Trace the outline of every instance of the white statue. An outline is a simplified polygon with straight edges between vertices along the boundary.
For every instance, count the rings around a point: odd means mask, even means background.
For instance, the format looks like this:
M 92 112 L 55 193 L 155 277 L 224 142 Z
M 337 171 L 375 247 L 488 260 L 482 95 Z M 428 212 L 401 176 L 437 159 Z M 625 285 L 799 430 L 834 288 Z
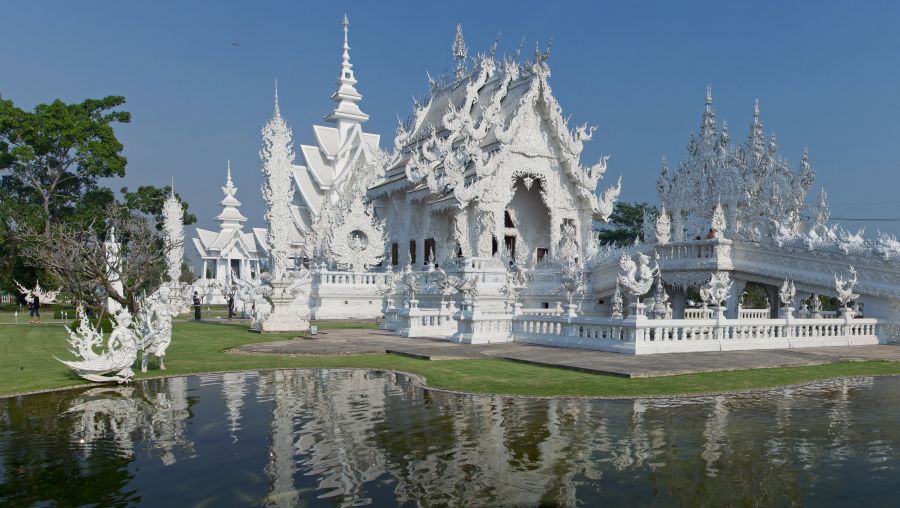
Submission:
M 838 299 L 845 310 L 848 309 L 850 303 L 861 296 L 857 293 L 853 293 L 858 282 L 857 272 L 853 266 L 849 266 L 850 277 L 845 280 L 843 276 L 839 277 L 835 273 L 835 287 L 838 294 Z
M 660 245 L 664 245 L 670 242 L 671 238 L 671 219 L 664 205 L 656 218 L 655 229 L 655 235 L 656 243 Z
M 410 264 L 407 264 L 400 278 L 400 283 L 403 293 L 406 295 L 407 301 L 415 301 L 418 290 L 419 284 L 418 280 Z
M 35 295 L 38 298 L 41 305 L 49 304 L 55 302 L 60 292 L 59 290 L 44 290 L 37 281 L 33 289 L 26 288 L 18 282 L 14 281 L 18 291 L 24 296 L 26 302 L 33 303 Z
M 670 310 L 669 297 L 665 290 L 660 272 L 657 272 L 655 291 L 652 304 L 652 308 L 650 311 L 653 317 L 657 319 L 664 319 L 670 315 Z
M 96 382 L 108 382 L 127 383 L 133 379 L 134 374 L 131 368 L 137 358 L 139 347 L 137 336 L 132 329 L 132 316 L 126 308 L 119 309 L 111 318 L 114 326 L 107 342 L 107 349 L 99 353 L 93 350 L 102 342 L 102 333 L 88 322 L 87 316 L 82 307 L 79 311 L 80 326 L 74 331 L 65 326 L 69 336 L 70 351 L 81 359 L 74 361 L 57 360 L 71 368 L 76 374 L 85 379 Z
M 784 280 L 783 284 L 780 289 L 779 295 L 781 302 L 784 307 L 790 307 L 793 305 L 796 293 L 796 289 L 793 281 Z
M 260 329 L 261 324 L 271 311 L 271 305 L 267 298 L 271 294 L 272 287 L 263 285 L 259 279 L 246 280 L 240 279 L 235 279 L 239 289 L 236 294 L 237 299 L 250 307 L 251 328 L 255 330 Z
M 639 298 L 650 290 L 654 282 L 654 278 L 659 271 L 658 262 L 652 269 L 649 264 L 650 257 L 642 253 L 637 254 L 638 263 L 635 263 L 627 254 L 623 253 L 620 259 L 620 273 L 617 278 L 617 283 L 626 289 L 633 296 L 639 301 Z
M 384 255 L 385 245 L 383 225 L 374 215 L 372 207 L 364 204 L 362 196 L 356 196 L 350 203 L 346 204 L 347 208 L 343 213 L 340 223 L 332 230 L 328 244 L 331 255 L 339 269 L 346 269 L 352 271 L 364 271 L 378 264 Z
M 511 262 L 507 268 L 505 284 L 502 291 L 507 297 L 510 302 L 515 303 L 518 299 L 518 297 L 522 290 L 527 285 L 527 279 L 525 271 L 521 265 L 517 262 Z
M 706 285 L 700 288 L 700 296 L 704 303 L 716 307 L 722 307 L 731 294 L 732 282 L 728 272 L 716 272 L 712 274 L 710 279 Z
M 190 300 L 181 290 L 178 285 L 163 284 L 157 290 L 147 297 L 139 301 L 140 309 L 137 316 L 136 329 L 140 335 L 140 346 L 142 353 L 141 371 L 146 373 L 150 355 L 156 356 L 159 363 L 160 370 L 166 370 L 164 360 L 168 348 L 172 340 L 172 322 L 174 317 L 186 309 Z
M 616 282 L 615 291 L 612 298 L 611 307 L 611 317 L 615 319 L 623 319 L 623 300 L 619 284 L 620 283 Z

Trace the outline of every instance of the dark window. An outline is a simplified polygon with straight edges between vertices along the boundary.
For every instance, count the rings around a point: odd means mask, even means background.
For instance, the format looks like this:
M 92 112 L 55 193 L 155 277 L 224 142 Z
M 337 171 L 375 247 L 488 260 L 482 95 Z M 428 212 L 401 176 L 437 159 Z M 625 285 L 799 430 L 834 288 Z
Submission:
M 436 249 L 436 244 L 434 238 L 428 238 L 430 239 L 425 239 L 424 244 L 424 257 L 425 263 L 433 263 L 436 261 L 432 257 L 432 255 Z
M 498 251 L 498 245 L 497 238 L 496 236 L 492 236 L 492 255 L 495 255 Z
M 396 242 L 391 244 L 391 264 L 395 266 L 399 264 L 399 246 Z
M 511 235 L 504 237 L 504 241 L 506 250 L 509 254 L 512 259 L 515 260 L 516 237 Z
M 515 226 L 511 217 L 508 211 L 504 211 L 504 227 L 511 228 L 515 227 Z
M 416 241 L 412 239 L 409 243 L 409 257 L 410 263 L 414 265 L 417 261 L 416 256 Z
M 548 253 L 548 249 L 544 248 L 538 248 L 537 251 L 537 261 L 540 262 L 544 260 Z
M 541 304 L 541 308 L 544 309 L 549 309 L 549 302 L 542 302 Z

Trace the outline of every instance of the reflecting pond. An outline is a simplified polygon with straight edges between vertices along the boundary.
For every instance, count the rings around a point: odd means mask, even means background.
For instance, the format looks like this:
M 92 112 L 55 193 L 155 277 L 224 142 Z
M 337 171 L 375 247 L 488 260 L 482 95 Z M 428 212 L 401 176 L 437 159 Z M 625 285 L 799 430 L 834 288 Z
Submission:
M 548 400 L 456 395 L 426 390 L 405 376 L 382 372 L 335 370 L 293 370 L 223 374 L 146 381 L 123 387 L 103 387 L 0 399 L 0 506 L 61 505 L 223 506 L 444 505 L 659 505 L 706 506 L 738 505 L 893 506 L 900 491 L 900 378 L 866 378 L 836 381 L 760 394 L 665 400 Z

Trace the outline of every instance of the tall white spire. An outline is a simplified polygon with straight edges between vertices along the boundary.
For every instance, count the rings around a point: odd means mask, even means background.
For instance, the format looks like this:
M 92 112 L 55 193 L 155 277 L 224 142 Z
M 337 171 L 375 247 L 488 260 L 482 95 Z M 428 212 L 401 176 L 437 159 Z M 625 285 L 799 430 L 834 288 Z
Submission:
M 227 163 L 227 173 L 226 184 L 221 188 L 224 194 L 224 198 L 220 203 L 222 210 L 216 218 L 221 224 L 221 229 L 241 229 L 241 224 L 248 219 L 240 213 L 238 208 L 242 204 L 235 197 L 237 190 L 232 181 L 230 159 Z
M 456 34 L 452 47 L 452 52 L 456 65 L 456 79 L 461 79 L 465 74 L 465 62 L 467 55 L 467 49 L 463 35 L 461 23 L 457 23 Z
M 337 81 L 338 89 L 332 94 L 331 99 L 338 104 L 335 109 L 325 119 L 333 121 L 350 121 L 356 123 L 363 123 L 370 117 L 359 109 L 357 103 L 363 98 L 355 88 L 356 80 L 352 69 L 353 65 L 350 62 L 348 36 L 349 22 L 345 13 L 343 24 L 344 37 L 342 58 L 341 73 Z
M 261 169 L 265 179 L 262 188 L 263 197 L 267 206 L 265 217 L 267 225 L 267 235 L 266 240 L 269 248 L 270 272 L 274 280 L 280 280 L 286 271 L 290 247 L 292 222 L 290 207 L 294 197 L 294 187 L 292 177 L 294 156 L 292 132 L 280 113 L 276 85 L 275 108 L 273 117 L 262 129 L 263 144 L 260 154 L 262 161 Z

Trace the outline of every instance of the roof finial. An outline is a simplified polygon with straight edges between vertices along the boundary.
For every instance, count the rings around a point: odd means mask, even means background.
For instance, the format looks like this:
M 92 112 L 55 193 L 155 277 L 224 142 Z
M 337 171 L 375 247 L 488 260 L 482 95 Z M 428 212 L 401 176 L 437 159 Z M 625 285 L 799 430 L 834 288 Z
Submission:
M 350 64 L 349 52 L 348 33 L 349 21 L 347 16 L 345 12 L 343 22 L 344 41 L 343 43 L 342 66 L 342 73 L 353 67 Z
M 465 73 L 465 60 L 467 56 L 467 49 L 463 35 L 461 23 L 457 23 L 456 34 L 452 48 L 452 53 L 456 63 L 456 78 L 461 79 Z
M 495 55 L 497 47 L 499 43 L 502 33 L 502 31 L 498 31 L 498 33 L 490 49 L 490 56 L 492 60 Z
M 338 89 L 332 94 L 331 99 L 338 104 L 329 116 L 324 117 L 334 122 L 341 119 L 362 122 L 367 120 L 368 116 L 360 110 L 356 103 L 363 98 L 355 88 L 356 81 L 353 70 L 353 66 L 350 62 L 349 29 L 349 19 L 345 13 L 342 24 L 344 39 L 343 38 L 341 71 L 337 81 Z
M 712 99 L 711 84 L 708 83 L 707 85 L 706 100 L 706 104 L 708 108 L 712 105 Z
M 231 173 L 231 167 L 230 160 L 231 159 L 227 160 L 227 175 L 226 186 L 228 187 L 232 187 L 233 183 Z
M 278 91 L 278 82 L 277 77 L 274 81 L 274 113 L 276 117 L 281 117 L 280 109 Z
M 170 189 L 170 193 L 173 197 L 175 195 L 174 184 L 174 176 L 172 176 L 171 179 Z

